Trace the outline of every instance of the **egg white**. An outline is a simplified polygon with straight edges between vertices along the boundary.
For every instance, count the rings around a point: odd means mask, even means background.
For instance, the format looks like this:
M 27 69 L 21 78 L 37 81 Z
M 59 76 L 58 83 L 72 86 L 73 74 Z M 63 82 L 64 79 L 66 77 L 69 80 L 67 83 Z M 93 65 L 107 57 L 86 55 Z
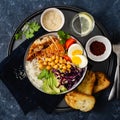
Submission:
M 77 63 L 76 65 L 80 67 L 81 68 L 83 68 L 87 66 L 88 62 L 88 60 L 86 56 L 82 55 L 76 55 L 71 57 L 73 58 L 74 57 L 74 62 L 73 59 L 72 60 L 72 61 L 74 64 Z M 81 59 L 80 60 L 80 64 L 79 62 L 77 58 Z M 76 56 L 76 60 L 75 59 Z
M 74 55 L 71 54 L 76 50 L 78 50 L 82 51 L 82 55 L 84 50 L 82 46 L 82 45 L 76 43 L 74 44 L 73 44 L 69 47 L 68 51 L 68 55 L 70 58 Z M 78 55 L 80 54 L 75 54 Z

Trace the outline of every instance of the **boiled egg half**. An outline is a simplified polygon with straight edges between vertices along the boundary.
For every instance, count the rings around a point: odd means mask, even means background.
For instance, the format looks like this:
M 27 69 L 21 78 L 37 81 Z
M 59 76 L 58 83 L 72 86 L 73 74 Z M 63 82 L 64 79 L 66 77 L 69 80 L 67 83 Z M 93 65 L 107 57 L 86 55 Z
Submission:
M 82 55 L 84 51 L 84 50 L 81 44 L 80 44 L 74 43 L 76 44 L 72 44 L 69 48 L 68 51 L 68 55 L 70 58 L 74 55 Z
M 76 44 L 72 44 L 69 48 L 68 51 L 68 55 L 71 59 L 73 64 L 74 64 L 80 67 L 81 68 L 83 68 L 87 66 L 88 62 L 88 60 L 86 56 L 84 55 L 82 54 L 84 54 L 84 50 L 81 44 L 74 43 Z
M 80 67 L 81 68 L 82 68 L 86 67 L 88 63 L 88 58 L 87 60 L 86 56 L 82 55 L 74 55 L 73 57 L 72 55 L 71 61 L 72 59 L 72 63 Z

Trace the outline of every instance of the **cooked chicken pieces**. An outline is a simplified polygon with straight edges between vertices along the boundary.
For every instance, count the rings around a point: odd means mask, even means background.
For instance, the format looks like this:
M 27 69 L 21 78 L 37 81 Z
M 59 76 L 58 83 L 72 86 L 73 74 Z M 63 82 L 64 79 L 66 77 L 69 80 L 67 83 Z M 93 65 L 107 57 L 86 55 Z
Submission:
M 61 55 L 59 54 L 63 55 L 65 52 L 63 46 L 57 41 L 59 41 L 57 37 L 53 36 L 45 36 L 47 37 L 42 37 L 44 38 L 40 39 L 35 40 L 35 41 L 31 46 L 29 49 L 27 57 L 27 60 L 30 61 L 36 57 L 39 59 L 45 57 L 51 57 L 53 55 Z

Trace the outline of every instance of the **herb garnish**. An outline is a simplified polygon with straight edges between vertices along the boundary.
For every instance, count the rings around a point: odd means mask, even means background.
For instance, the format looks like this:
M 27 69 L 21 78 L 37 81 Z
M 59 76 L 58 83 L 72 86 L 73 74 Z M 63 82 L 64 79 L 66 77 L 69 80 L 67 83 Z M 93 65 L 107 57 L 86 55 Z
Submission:
M 70 35 L 69 34 L 64 32 L 65 31 L 60 30 L 59 32 L 58 30 L 58 34 L 61 40 L 60 41 L 61 44 L 65 44 L 66 40 L 70 38 Z
M 25 38 L 28 39 L 33 37 L 35 32 L 37 32 L 39 30 L 40 26 L 37 22 L 33 21 L 34 22 L 28 22 L 23 26 L 22 30 L 15 34 L 15 40 L 22 39 L 22 35 L 25 35 Z

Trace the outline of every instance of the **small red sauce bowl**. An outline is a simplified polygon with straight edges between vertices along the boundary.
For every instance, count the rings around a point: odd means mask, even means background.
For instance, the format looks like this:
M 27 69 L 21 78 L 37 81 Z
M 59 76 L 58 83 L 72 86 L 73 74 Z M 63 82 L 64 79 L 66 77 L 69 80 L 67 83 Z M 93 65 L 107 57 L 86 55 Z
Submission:
M 100 62 L 106 60 L 110 55 L 112 50 L 112 46 L 110 40 L 104 36 L 98 35 L 96 36 L 95 36 L 89 39 L 87 42 L 85 47 L 88 57 L 92 60 L 96 62 Z M 91 50 L 91 45 L 94 43 L 96 42 L 99 43 L 95 45 L 95 43 L 92 47 L 96 47 L 94 48 L 92 48 L 94 51 Z M 103 46 L 100 47 L 100 46 L 102 43 L 105 48 L 101 47 Z M 101 54 L 98 54 L 99 53 Z

